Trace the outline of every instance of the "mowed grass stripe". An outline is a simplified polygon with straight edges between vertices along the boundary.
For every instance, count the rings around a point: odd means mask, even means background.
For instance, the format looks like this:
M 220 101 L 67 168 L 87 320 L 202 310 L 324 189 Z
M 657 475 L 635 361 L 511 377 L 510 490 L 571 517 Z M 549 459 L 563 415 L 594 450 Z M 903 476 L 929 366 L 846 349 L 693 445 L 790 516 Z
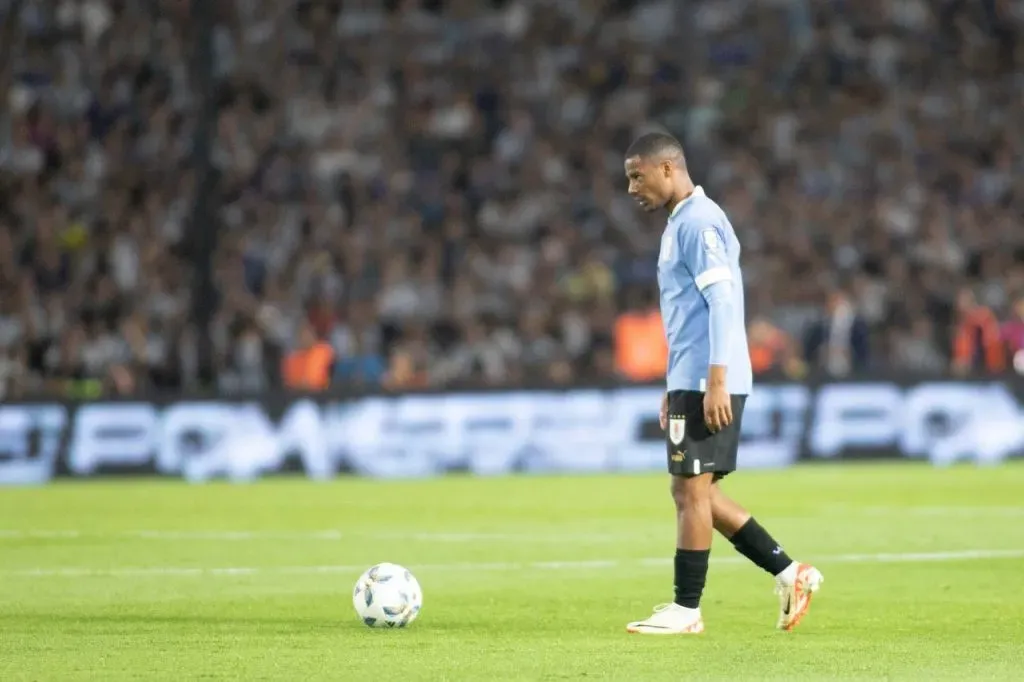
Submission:
M 242 567 L 177 567 L 167 566 L 145 567 L 89 568 L 79 567 L 24 569 L 11 571 L 0 571 L 1 576 L 29 578 L 68 577 L 145 577 L 149 576 L 214 577 L 248 576 L 262 574 L 272 575 L 358 573 L 368 567 L 352 565 L 321 565 L 317 566 Z M 661 567 L 669 565 L 670 560 L 663 558 L 642 558 L 638 559 L 561 560 L 522 562 L 476 562 L 414 565 L 409 567 L 416 571 L 512 571 L 535 570 L 587 570 L 642 566 Z M 813 561 L 822 565 L 842 563 L 903 563 L 1017 559 L 1024 559 L 1024 550 L 969 549 L 932 552 L 856 554 L 813 557 Z M 712 564 L 741 565 L 747 561 L 739 557 L 712 557 Z

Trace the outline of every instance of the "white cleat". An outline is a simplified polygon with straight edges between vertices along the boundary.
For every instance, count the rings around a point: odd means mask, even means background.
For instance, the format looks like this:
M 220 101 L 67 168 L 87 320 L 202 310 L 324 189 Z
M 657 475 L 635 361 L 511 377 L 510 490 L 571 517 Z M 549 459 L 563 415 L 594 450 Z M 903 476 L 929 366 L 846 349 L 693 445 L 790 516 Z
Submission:
M 780 612 L 777 624 L 778 629 L 789 631 L 794 629 L 808 611 L 813 595 L 820 587 L 824 581 L 823 574 L 811 565 L 794 562 L 777 576 L 775 591 L 779 598 Z
M 693 609 L 671 603 L 656 606 L 652 615 L 648 619 L 628 624 L 626 629 L 628 633 L 663 635 L 686 634 L 698 634 L 704 632 L 704 626 L 699 608 Z

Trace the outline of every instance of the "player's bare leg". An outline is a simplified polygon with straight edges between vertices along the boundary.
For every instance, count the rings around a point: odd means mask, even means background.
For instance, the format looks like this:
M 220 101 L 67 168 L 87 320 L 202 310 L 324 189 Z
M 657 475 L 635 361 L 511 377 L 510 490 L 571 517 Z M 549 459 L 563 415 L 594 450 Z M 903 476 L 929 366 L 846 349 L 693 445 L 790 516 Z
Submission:
M 746 524 L 752 517 L 749 512 L 726 495 L 721 489 L 720 484 L 716 482 L 712 484 L 711 498 L 714 529 L 727 538 L 730 538 Z
M 710 497 L 715 528 L 731 542 L 738 551 L 764 570 L 775 577 L 777 594 L 780 602 L 780 611 L 777 628 L 791 630 L 796 627 L 807 612 L 814 592 L 818 590 L 823 580 L 821 573 L 812 566 L 793 561 L 765 529 L 741 506 L 726 495 L 717 483 L 711 486 Z
M 689 477 L 673 476 L 671 480 L 671 491 L 676 510 L 677 548 L 674 560 L 675 588 L 675 602 L 656 607 L 654 614 L 646 620 L 628 624 L 628 632 L 648 634 L 696 634 L 702 632 L 704 628 L 699 605 L 706 580 L 712 537 L 714 531 L 712 505 L 712 475 L 708 473 Z
M 718 486 L 712 486 L 712 475 L 709 473 L 691 477 L 673 476 L 672 481 L 672 493 L 677 515 L 677 548 L 685 550 L 709 552 L 714 529 L 712 490 Z

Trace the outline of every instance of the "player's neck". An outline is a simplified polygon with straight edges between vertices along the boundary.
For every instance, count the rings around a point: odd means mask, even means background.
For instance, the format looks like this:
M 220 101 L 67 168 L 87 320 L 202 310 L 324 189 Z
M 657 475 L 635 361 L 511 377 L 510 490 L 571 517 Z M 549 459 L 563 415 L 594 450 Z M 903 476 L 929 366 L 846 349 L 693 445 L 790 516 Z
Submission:
M 695 186 L 690 178 L 688 177 L 681 181 L 666 206 L 670 216 L 674 213 L 678 205 L 690 198 L 695 190 Z

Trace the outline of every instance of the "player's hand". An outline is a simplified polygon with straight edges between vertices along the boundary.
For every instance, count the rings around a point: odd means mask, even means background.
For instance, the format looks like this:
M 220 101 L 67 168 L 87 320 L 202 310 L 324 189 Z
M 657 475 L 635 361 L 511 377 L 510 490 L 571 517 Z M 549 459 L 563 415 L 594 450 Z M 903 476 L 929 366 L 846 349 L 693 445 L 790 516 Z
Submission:
M 665 431 L 668 426 L 668 394 L 664 393 L 659 414 L 659 423 L 662 430 Z
M 705 392 L 704 405 L 705 421 L 711 433 L 717 433 L 731 424 L 733 418 L 731 406 L 731 398 L 724 386 L 712 386 Z

